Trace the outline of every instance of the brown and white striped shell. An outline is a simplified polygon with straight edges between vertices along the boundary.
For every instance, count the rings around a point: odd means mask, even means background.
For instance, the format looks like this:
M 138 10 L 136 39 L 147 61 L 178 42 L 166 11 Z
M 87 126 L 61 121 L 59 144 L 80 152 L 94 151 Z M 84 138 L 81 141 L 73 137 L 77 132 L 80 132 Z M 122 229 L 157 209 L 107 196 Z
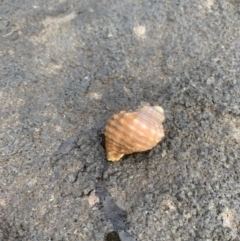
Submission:
M 165 119 L 164 112 L 163 108 L 159 106 L 143 106 L 138 109 L 134 112 L 130 112 L 122 111 L 120 113 L 113 115 L 111 119 L 107 123 L 105 130 L 105 146 L 106 150 L 107 160 L 112 161 L 118 161 L 122 156 L 126 154 L 130 154 L 134 152 L 140 152 L 149 150 L 156 146 L 159 141 L 164 137 L 164 132 L 162 123 Z

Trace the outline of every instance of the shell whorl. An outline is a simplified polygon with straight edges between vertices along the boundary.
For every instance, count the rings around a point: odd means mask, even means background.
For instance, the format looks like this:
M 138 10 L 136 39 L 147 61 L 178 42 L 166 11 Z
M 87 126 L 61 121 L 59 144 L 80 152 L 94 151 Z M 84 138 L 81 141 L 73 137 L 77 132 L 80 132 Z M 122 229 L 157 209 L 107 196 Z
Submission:
M 136 112 L 131 112 L 121 111 L 120 113 L 113 115 L 111 119 L 107 123 L 105 130 L 105 144 L 108 161 L 117 161 L 125 154 L 130 154 L 134 152 L 139 152 L 149 150 L 153 148 L 164 136 L 164 133 L 162 123 L 165 118 L 163 109 L 159 106 L 143 106 L 136 110 Z

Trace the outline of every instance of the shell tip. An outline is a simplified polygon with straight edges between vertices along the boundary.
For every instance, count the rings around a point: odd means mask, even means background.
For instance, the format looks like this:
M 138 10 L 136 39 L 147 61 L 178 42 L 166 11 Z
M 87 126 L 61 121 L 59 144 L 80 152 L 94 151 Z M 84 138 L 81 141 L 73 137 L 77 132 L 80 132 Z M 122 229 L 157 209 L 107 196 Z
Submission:
M 160 106 L 154 106 L 155 109 L 159 112 L 163 114 L 164 114 L 164 111 L 162 107 Z
M 110 152 L 108 153 L 107 154 L 107 160 L 109 161 L 116 162 L 114 161 L 119 161 L 124 154 L 114 152 Z

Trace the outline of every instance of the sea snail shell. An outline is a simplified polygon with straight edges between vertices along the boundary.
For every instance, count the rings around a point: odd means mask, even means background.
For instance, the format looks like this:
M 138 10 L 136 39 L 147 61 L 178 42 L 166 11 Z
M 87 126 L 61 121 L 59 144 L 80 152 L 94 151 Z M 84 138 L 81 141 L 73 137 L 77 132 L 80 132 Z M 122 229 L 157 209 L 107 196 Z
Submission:
M 107 160 L 112 161 L 118 161 L 122 156 L 126 154 L 130 154 L 134 152 L 140 152 L 152 149 L 164 136 L 164 132 L 162 123 L 165 119 L 164 112 L 163 108 L 159 106 L 143 106 L 138 109 L 134 112 L 130 112 L 122 111 L 120 113 L 113 115 L 111 119 L 107 123 L 105 130 L 105 146 L 106 150 Z

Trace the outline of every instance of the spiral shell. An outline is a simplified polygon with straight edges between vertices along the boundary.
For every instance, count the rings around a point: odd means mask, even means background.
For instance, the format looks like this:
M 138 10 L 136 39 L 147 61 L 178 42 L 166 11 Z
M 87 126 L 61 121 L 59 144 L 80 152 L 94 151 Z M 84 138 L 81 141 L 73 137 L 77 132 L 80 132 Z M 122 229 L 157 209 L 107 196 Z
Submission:
M 120 113 L 113 115 L 111 119 L 107 123 L 105 130 L 105 144 L 107 159 L 110 161 L 118 161 L 123 155 L 127 154 L 131 154 L 134 152 L 140 152 L 149 150 L 156 146 L 159 141 L 164 137 L 164 132 L 162 123 L 165 119 L 164 112 L 163 108 L 159 106 L 143 106 L 138 109 L 134 112 L 130 112 L 122 111 Z

